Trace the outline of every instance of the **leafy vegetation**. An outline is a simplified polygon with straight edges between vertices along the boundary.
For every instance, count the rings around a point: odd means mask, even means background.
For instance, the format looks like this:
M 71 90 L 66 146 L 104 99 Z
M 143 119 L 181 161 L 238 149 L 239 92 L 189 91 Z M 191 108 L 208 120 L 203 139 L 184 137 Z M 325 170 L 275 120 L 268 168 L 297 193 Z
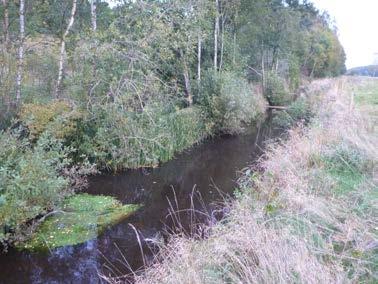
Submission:
M 58 207 L 64 197 L 71 195 L 75 186 L 80 186 L 80 177 L 91 171 L 90 167 L 86 165 L 68 170 L 70 163 L 69 156 L 72 149 L 63 146 L 60 140 L 49 137 L 46 135 L 41 136 L 35 146 L 31 147 L 30 142 L 16 133 L 8 132 L 4 132 L 0 134 L 0 194 L 1 198 L 0 213 L 0 220 L 1 242 L 14 241 L 14 238 L 23 238 L 24 234 L 27 234 L 24 225 L 35 218 L 52 210 Z
M 286 129 L 290 127 L 295 125 L 295 123 L 308 123 L 314 114 L 313 111 L 314 106 L 312 106 L 308 99 L 304 98 L 300 98 L 290 104 L 287 109 L 280 111 L 275 115 L 273 119 L 273 123 L 276 127 L 280 127 Z
M 65 246 L 83 243 L 94 238 L 103 232 L 106 228 L 123 220 L 141 207 L 137 205 L 123 205 L 112 197 L 100 196 L 93 196 L 85 194 L 79 194 L 67 198 L 64 202 L 60 211 L 49 217 L 37 230 L 26 243 L 22 243 L 18 245 L 18 249 L 24 249 L 36 251 L 46 251 Z
M 203 91 L 199 100 L 199 104 L 205 112 L 207 118 L 212 124 L 213 132 L 218 132 L 232 134 L 242 131 L 244 126 L 255 121 L 263 114 L 265 106 L 263 100 L 257 96 L 254 96 L 253 91 L 246 80 L 242 78 L 242 76 L 236 73 L 228 72 L 216 73 L 210 72 L 203 81 L 202 87 Z

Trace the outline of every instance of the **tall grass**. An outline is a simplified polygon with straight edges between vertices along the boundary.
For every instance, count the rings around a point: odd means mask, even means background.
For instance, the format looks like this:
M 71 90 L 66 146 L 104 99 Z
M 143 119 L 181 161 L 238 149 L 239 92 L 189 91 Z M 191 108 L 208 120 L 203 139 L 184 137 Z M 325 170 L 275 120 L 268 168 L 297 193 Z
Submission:
M 313 86 L 316 91 L 320 105 L 316 110 L 316 117 L 308 128 L 300 127 L 290 130 L 288 141 L 280 141 L 271 145 L 256 168 L 247 170 L 240 179 L 239 197 L 235 202 L 225 205 L 230 212 L 223 221 L 208 229 L 205 238 L 199 241 L 192 237 L 173 236 L 156 257 L 157 261 L 143 274 L 136 277 L 136 283 L 348 283 L 373 283 L 377 282 L 377 156 L 377 135 L 371 127 L 371 117 L 366 116 L 350 105 L 351 90 L 350 80 L 345 78 L 315 82 Z

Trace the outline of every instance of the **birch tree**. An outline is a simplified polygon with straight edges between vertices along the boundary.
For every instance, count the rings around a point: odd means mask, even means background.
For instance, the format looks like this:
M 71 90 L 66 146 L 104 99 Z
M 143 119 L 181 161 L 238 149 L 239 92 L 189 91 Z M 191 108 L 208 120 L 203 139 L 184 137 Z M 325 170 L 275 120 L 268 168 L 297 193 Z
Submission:
M 62 81 L 63 80 L 64 64 L 64 59 L 66 51 L 66 39 L 74 23 L 77 6 L 77 0 L 73 0 L 72 3 L 72 7 L 69 22 L 65 31 L 62 36 L 61 41 L 60 54 L 58 72 L 58 76 L 55 91 L 55 97 L 58 98 L 60 94 Z
M 220 16 L 219 15 L 219 0 L 215 0 L 216 8 L 215 24 L 214 33 L 214 69 L 217 70 L 218 68 L 218 38 L 220 26 L 219 21 Z
M 9 45 L 9 7 L 8 0 L 2 0 L 3 8 L 3 42 L 6 49 Z
M 24 0 L 20 0 L 19 5 L 19 38 L 18 59 L 17 73 L 16 80 L 16 101 L 17 105 L 20 102 L 21 98 L 22 76 L 23 74 L 24 48 L 25 28 L 25 2 Z
M 91 0 L 91 17 L 92 31 L 95 32 L 97 31 L 97 0 Z
M 202 51 L 202 40 L 201 31 L 199 31 L 198 34 L 197 58 L 197 80 L 198 90 L 200 89 L 201 81 L 201 69 Z

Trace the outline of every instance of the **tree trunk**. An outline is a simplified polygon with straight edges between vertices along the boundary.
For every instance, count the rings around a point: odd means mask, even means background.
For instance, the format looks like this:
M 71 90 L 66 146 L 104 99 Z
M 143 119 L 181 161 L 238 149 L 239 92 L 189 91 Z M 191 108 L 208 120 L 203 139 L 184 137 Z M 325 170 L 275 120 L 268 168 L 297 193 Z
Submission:
M 313 77 L 317 63 L 316 59 L 314 62 L 310 76 L 310 78 L 314 78 Z
M 263 93 L 265 93 L 266 89 L 266 82 L 265 65 L 265 56 L 264 47 L 262 44 L 262 50 L 261 63 L 262 81 L 262 85 Z
M 18 60 L 17 72 L 16 81 L 16 103 L 19 104 L 21 97 L 22 78 L 23 72 L 24 50 L 25 28 L 25 5 L 24 0 L 20 0 L 19 7 L 19 39 Z
M 214 37 L 214 69 L 217 70 L 218 68 L 218 44 L 219 26 L 219 0 L 215 0 L 216 2 L 216 15 L 215 20 Z
M 92 31 L 95 32 L 97 31 L 97 11 L 96 13 L 97 7 L 97 0 L 91 0 L 91 19 L 92 27 Z
M 236 39 L 237 34 L 236 33 L 236 28 L 233 35 L 233 64 L 235 67 L 236 63 L 236 45 L 237 43 L 236 44 L 237 37 Z
M 201 34 L 199 31 L 198 38 L 198 47 L 197 56 L 198 60 L 197 65 L 197 77 L 198 91 L 200 90 L 201 80 L 201 69 L 202 51 L 202 41 Z
M 66 39 L 74 23 L 77 5 L 77 0 L 73 0 L 70 19 L 66 29 L 63 35 L 62 34 L 60 53 L 58 75 L 55 91 L 55 98 L 59 98 L 62 81 L 63 77 L 64 65 L 64 58 L 66 51 L 65 52 Z
M 225 24 L 225 20 L 222 15 L 222 19 L 221 24 L 222 22 L 221 29 L 221 50 L 220 59 L 219 70 L 223 69 L 222 68 L 224 55 L 224 32 Z
M 191 88 L 189 71 L 186 59 L 182 50 L 180 48 L 180 56 L 183 63 L 183 71 L 185 90 L 186 98 L 189 106 L 191 106 L 193 104 L 193 100 L 191 92 Z
M 9 13 L 8 4 L 8 0 L 2 0 L 4 12 L 3 13 L 4 18 L 3 19 L 3 32 L 4 42 L 3 42 L 6 49 L 9 47 Z

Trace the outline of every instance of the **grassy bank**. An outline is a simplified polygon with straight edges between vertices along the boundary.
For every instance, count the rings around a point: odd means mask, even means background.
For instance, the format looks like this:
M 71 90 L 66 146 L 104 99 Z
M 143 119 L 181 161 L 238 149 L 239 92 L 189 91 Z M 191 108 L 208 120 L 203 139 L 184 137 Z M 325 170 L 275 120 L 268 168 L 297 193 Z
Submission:
M 308 127 L 299 126 L 291 130 L 288 140 L 271 145 L 255 171 L 247 170 L 240 179 L 239 198 L 228 206 L 231 212 L 222 222 L 206 230 L 207 236 L 202 241 L 173 235 L 168 246 L 163 247 L 156 263 L 137 279 L 137 283 L 338 283 L 355 282 L 374 283 L 378 281 L 377 268 L 378 255 L 377 230 L 377 131 L 376 126 L 378 107 L 376 103 L 378 80 L 354 78 L 343 78 L 315 82 L 317 96 L 313 103 L 315 117 Z

